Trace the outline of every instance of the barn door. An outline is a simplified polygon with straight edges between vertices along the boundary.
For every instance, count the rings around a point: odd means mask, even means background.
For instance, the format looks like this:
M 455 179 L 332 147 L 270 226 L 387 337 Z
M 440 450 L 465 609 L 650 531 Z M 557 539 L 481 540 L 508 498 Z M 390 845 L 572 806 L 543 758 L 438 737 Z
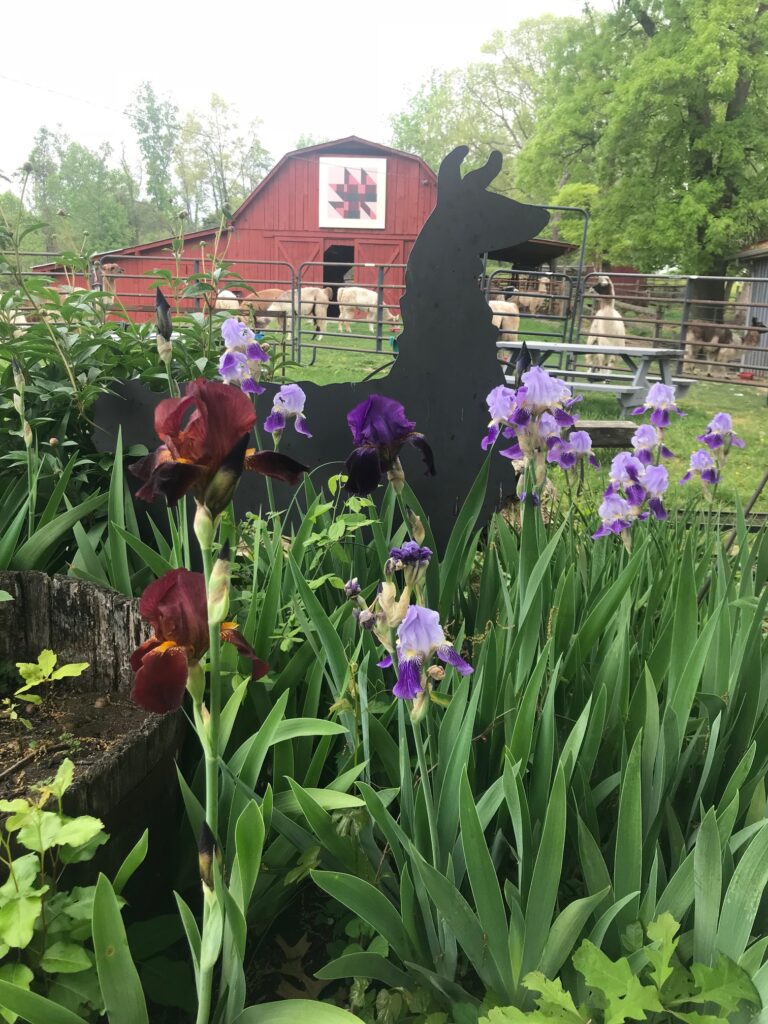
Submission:
M 394 310 L 398 307 L 404 285 L 404 271 L 398 267 L 391 267 L 392 264 L 401 264 L 403 259 L 401 242 L 371 241 L 362 240 L 357 242 L 357 262 L 364 264 L 375 264 L 375 267 L 357 266 L 356 273 L 358 282 L 368 287 L 375 287 L 378 279 L 377 267 L 382 266 L 386 268 L 383 275 L 384 291 L 383 301 Z
M 302 239 L 280 238 L 275 239 L 280 258 L 288 262 L 297 273 L 300 266 L 305 263 L 322 264 L 322 241 L 313 239 Z M 308 267 L 302 274 L 302 279 L 308 282 L 319 281 L 322 275 L 322 265 Z

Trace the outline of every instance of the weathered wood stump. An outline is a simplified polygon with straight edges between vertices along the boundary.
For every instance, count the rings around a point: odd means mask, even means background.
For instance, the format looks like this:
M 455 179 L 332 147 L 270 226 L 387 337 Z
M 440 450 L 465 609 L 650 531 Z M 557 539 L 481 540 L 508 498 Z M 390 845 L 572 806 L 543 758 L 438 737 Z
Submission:
M 98 741 L 89 745 L 90 754 L 78 763 L 78 736 L 76 732 L 72 750 L 56 748 L 55 763 L 46 762 L 46 775 L 52 775 L 63 757 L 70 756 L 75 764 L 74 782 L 64 799 L 65 812 L 71 815 L 89 813 L 102 819 L 112 837 L 105 851 L 108 864 L 99 858 L 102 868 L 118 862 L 147 826 L 168 827 L 170 819 L 177 820 L 177 786 L 174 761 L 182 735 L 183 718 L 179 713 L 160 716 L 138 710 L 128 699 L 133 677 L 129 662 L 131 652 L 151 631 L 138 613 L 138 602 L 108 589 L 73 578 L 33 572 L 0 572 L 0 589 L 10 592 L 14 600 L 0 604 L 0 662 L 34 661 L 45 647 L 55 651 L 59 664 L 88 662 L 90 667 L 81 676 L 58 682 L 52 702 L 63 696 L 67 703 L 64 728 L 84 714 L 87 724 L 80 736 L 96 736 Z M 99 708 L 106 708 L 110 725 L 102 727 Z M 34 730 L 25 735 L 19 734 L 19 743 L 35 735 Z M 44 685 L 39 692 L 45 708 L 47 693 Z M 0 775 L 14 765 L 2 763 Z M 24 789 L 24 777 L 20 775 L 20 789 Z

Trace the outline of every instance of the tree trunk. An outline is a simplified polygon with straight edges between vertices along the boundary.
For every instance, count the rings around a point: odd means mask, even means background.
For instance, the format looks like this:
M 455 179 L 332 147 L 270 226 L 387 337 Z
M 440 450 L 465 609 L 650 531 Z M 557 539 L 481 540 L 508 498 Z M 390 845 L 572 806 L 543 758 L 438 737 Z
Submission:
M 696 277 L 691 279 L 691 302 L 688 313 L 688 319 L 722 323 L 726 296 L 726 280 L 709 280 Z M 706 270 L 705 275 L 721 277 L 726 273 L 726 262 L 717 260 Z

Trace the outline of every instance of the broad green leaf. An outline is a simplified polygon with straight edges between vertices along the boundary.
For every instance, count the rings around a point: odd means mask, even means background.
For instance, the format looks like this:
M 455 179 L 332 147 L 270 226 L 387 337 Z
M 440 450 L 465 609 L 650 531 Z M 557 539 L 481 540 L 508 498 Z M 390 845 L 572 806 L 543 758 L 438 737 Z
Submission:
M 236 1018 L 235 1024 L 363 1024 L 360 1018 L 349 1012 L 332 1005 L 316 1001 L 289 999 L 274 1003 L 265 1003 L 245 1009 L 241 1015 Z
M 540 974 L 549 978 L 555 977 L 572 952 L 590 916 L 594 913 L 610 892 L 610 887 L 606 888 L 590 896 L 573 901 L 565 907 L 552 924 L 540 962 Z
M 487 939 L 490 953 L 494 960 L 498 972 L 512 994 L 514 990 L 514 983 L 511 974 L 507 941 L 507 922 L 502 895 L 495 869 L 478 816 L 477 811 L 467 775 L 465 770 L 461 781 L 459 798 L 460 808 L 460 832 L 466 866 L 478 919 Z
M 7 946 L 14 948 L 25 948 L 32 940 L 34 929 L 34 925 L 40 915 L 42 907 L 41 897 L 26 896 L 13 899 L 0 908 L 0 941 Z
M 10 567 L 17 570 L 28 570 L 42 568 L 48 553 L 62 538 L 72 530 L 73 525 L 95 512 L 104 506 L 108 498 L 107 494 L 97 494 L 92 496 L 73 508 L 62 513 L 35 533 L 17 549 L 10 562 Z
M 640 890 L 642 886 L 642 851 L 643 833 L 642 828 L 641 761 L 642 733 L 639 733 L 631 750 L 623 777 L 619 805 L 614 864 L 614 893 L 616 900 L 620 900 L 630 892 Z M 616 919 L 620 931 L 638 917 L 638 901 L 633 901 L 623 908 Z
M 525 936 L 522 969 L 524 975 L 538 966 L 548 938 L 559 887 L 562 868 L 566 820 L 566 805 L 565 782 L 562 766 L 558 765 L 547 808 L 546 815 L 536 858 L 525 908 Z
M 717 951 L 737 961 L 747 947 L 759 905 L 768 881 L 768 826 L 764 825 L 751 842 L 739 862 L 727 888 L 723 902 L 717 934 L 716 945 Z
M 322 980 L 342 980 L 352 977 L 368 978 L 380 981 L 390 988 L 402 988 L 407 989 L 411 983 L 408 974 L 398 969 L 388 960 L 384 956 L 367 952 L 345 954 L 315 972 L 316 977 Z
M 34 978 L 34 974 L 25 964 L 5 964 L 0 967 L 0 980 L 24 990 L 28 991 Z M 9 1010 L 4 1010 L 0 1008 L 0 1018 L 8 1024 L 14 1024 L 18 1018 L 17 1014 Z
M 60 846 L 67 845 L 78 847 L 87 843 L 102 831 L 104 826 L 100 819 L 85 815 L 83 815 L 65 822 L 57 833 L 55 839 L 55 844 Z
M 73 663 L 64 665 L 55 670 L 50 676 L 51 680 L 57 680 L 68 677 L 78 677 L 89 667 L 89 663 Z
M 694 910 L 693 955 L 696 962 L 710 966 L 714 959 L 722 886 L 722 856 L 716 817 L 714 808 L 710 808 L 701 823 L 694 850 Z
M 709 1002 L 717 1003 L 726 1014 L 735 1012 L 742 1001 L 752 1004 L 760 1005 L 760 997 L 754 985 L 745 971 L 730 959 L 722 954 L 718 956 L 714 967 L 693 963 L 691 970 L 698 991 L 695 995 L 689 996 L 687 1001 L 704 1004 Z
M 115 894 L 119 896 L 127 883 L 146 858 L 149 846 L 148 830 L 145 830 L 140 838 L 124 859 L 112 883 Z
M 100 985 L 110 1024 L 150 1024 L 138 973 L 131 957 L 117 899 L 107 878 L 102 873 L 97 882 L 93 916 L 93 942 Z
M 312 878 L 322 889 L 368 923 L 375 931 L 385 939 L 401 959 L 408 960 L 411 956 L 411 944 L 399 914 L 390 901 L 373 885 L 351 875 L 325 871 L 312 871 Z
M 680 927 L 671 915 L 667 913 L 661 915 L 647 926 L 647 934 L 651 944 L 646 947 L 645 952 L 652 966 L 650 972 L 657 988 L 661 990 L 674 969 L 671 964 L 671 960 L 679 941 L 680 936 L 676 937 Z
M 0 979 L 0 1008 L 13 1012 L 30 1024 L 84 1024 L 83 1018 L 48 999 L 40 995 L 27 991 L 23 988 Z
M 366 804 L 363 799 L 352 794 L 325 789 L 307 788 L 304 792 L 308 794 L 322 809 L 331 811 L 362 807 Z M 276 809 L 286 814 L 300 813 L 301 809 L 294 791 L 285 791 L 275 795 L 274 805 Z
M 559 978 L 551 980 L 540 972 L 532 972 L 523 979 L 524 986 L 531 991 L 540 993 L 536 999 L 537 1007 L 545 1014 L 549 1014 L 566 1024 L 572 1022 L 582 1024 L 583 1020 L 576 1007 L 570 994 L 564 990 Z
M 572 959 L 574 966 L 583 976 L 588 987 L 600 991 L 607 1002 L 604 1017 L 605 1024 L 621 1024 L 629 1019 L 646 1020 L 646 1011 L 661 1012 L 663 1008 L 659 1002 L 656 987 L 644 986 L 632 970 L 625 956 L 614 962 L 587 940 L 583 943 Z
M 46 948 L 40 963 L 41 968 L 48 973 L 75 973 L 90 969 L 92 962 L 87 952 L 82 946 L 72 942 L 59 941 Z

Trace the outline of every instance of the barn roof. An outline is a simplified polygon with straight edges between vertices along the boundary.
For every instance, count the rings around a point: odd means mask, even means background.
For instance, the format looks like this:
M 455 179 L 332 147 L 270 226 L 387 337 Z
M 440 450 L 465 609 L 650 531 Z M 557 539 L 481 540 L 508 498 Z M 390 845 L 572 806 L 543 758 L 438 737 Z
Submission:
M 288 161 L 305 154 L 334 154 L 370 156 L 376 154 L 384 156 L 393 155 L 415 161 L 423 168 L 425 174 L 436 184 L 437 179 L 436 175 L 423 159 L 416 155 L 351 135 L 340 139 L 318 144 L 288 152 L 278 161 L 233 214 L 231 223 L 235 223 L 257 197 L 279 173 Z
M 754 243 L 736 254 L 736 260 L 746 261 L 768 257 L 768 239 Z

